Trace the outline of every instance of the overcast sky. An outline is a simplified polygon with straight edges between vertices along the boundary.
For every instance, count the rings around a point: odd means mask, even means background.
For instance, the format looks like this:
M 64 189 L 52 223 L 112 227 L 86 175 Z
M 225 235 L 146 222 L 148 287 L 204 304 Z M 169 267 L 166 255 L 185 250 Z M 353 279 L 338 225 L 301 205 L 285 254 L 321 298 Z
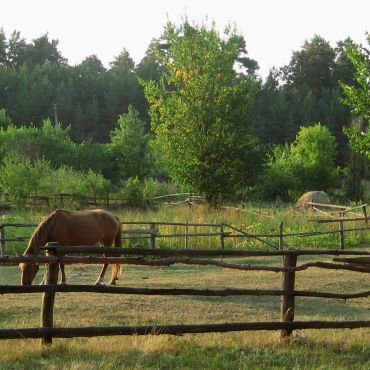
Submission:
M 106 67 L 125 47 L 137 64 L 144 55 L 151 39 L 160 36 L 168 19 L 179 24 L 186 13 L 188 19 L 201 22 L 207 18 L 215 21 L 217 28 L 222 31 L 227 24 L 234 23 L 245 38 L 249 55 L 259 63 L 261 76 L 266 76 L 270 68 L 282 66 L 289 63 L 293 51 L 300 49 L 304 42 L 317 34 L 330 41 L 333 47 L 337 41 L 350 37 L 360 43 L 366 45 L 365 31 L 370 31 L 370 0 L 226 0 L 128 0 L 0 0 L 0 26 L 9 38 L 12 31 L 18 30 L 28 42 L 48 32 L 50 39 L 59 39 L 59 49 L 70 65 L 78 64 L 89 55 L 96 54 Z

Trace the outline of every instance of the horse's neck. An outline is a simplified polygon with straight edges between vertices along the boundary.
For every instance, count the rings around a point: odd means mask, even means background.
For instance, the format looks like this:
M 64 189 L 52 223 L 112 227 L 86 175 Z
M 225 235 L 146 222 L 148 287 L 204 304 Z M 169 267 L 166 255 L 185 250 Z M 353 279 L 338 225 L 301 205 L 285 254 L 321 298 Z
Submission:
M 47 243 L 48 239 L 48 233 L 43 230 L 41 230 L 41 228 L 37 230 L 36 231 L 32 236 L 24 253 L 24 255 L 36 255 L 40 254 L 40 247 L 44 246 Z

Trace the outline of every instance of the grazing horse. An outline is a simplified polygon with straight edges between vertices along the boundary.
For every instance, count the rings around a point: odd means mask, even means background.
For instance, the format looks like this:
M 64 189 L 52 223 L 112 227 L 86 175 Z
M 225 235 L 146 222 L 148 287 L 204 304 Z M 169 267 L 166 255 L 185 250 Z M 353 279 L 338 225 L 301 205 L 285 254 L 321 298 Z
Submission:
M 65 246 L 78 246 L 85 245 L 92 246 L 100 243 L 104 246 L 108 247 L 114 243 L 116 247 L 122 247 L 122 228 L 121 223 L 117 217 L 106 211 L 98 209 L 94 210 L 74 211 L 70 211 L 58 209 L 45 218 L 37 227 L 30 239 L 27 247 L 23 254 L 26 256 L 35 256 L 40 254 L 40 247 L 44 246 L 47 242 L 56 242 L 60 245 Z M 22 285 L 31 285 L 39 268 L 38 264 L 27 262 L 19 265 L 21 272 L 21 281 Z M 120 264 L 114 264 L 112 267 L 112 276 L 110 284 L 115 285 L 121 270 Z M 97 285 L 102 284 L 108 264 L 104 264 L 100 274 L 96 282 Z M 60 264 L 61 274 L 61 283 L 65 285 L 66 279 L 64 269 L 64 264 Z

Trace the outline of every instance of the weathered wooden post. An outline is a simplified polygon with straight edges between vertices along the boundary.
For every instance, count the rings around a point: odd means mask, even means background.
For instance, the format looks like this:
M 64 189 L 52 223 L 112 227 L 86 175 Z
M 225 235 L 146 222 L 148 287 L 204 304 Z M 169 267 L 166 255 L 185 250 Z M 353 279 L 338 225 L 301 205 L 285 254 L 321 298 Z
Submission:
M 282 221 L 279 225 L 279 229 L 278 227 L 279 233 L 279 239 L 278 244 L 279 250 L 283 249 L 283 225 Z
M 46 292 L 43 294 L 42 301 L 40 323 L 40 327 L 53 327 L 53 316 L 54 308 L 55 292 Z M 56 285 L 58 281 L 59 267 L 59 263 L 48 263 L 44 278 L 44 283 L 47 285 Z M 41 339 L 41 344 L 46 345 L 52 345 L 52 337 L 46 337 Z M 57 255 L 56 251 L 51 250 L 46 252 L 46 255 L 53 256 Z M 57 246 L 59 243 L 48 243 L 48 246 Z
M 224 249 L 225 245 L 224 247 L 224 228 L 222 224 L 221 223 L 220 232 L 221 236 L 220 234 L 221 244 L 221 249 Z
M 338 225 L 339 233 L 339 245 L 340 249 L 344 249 L 344 225 L 343 221 L 340 220 Z M 343 215 L 343 214 L 341 211 L 340 216 L 341 219 Z
M 5 226 L 1 224 L 0 227 L 0 255 L 3 256 L 5 252 Z
M 154 249 L 155 249 L 156 245 L 156 231 L 151 231 L 150 236 L 150 247 Z M 155 223 L 151 223 L 150 226 L 151 229 L 154 230 L 155 230 L 155 225 L 156 227 Z
M 368 206 L 364 205 L 363 204 L 362 208 L 365 220 L 366 225 L 368 222 L 367 209 L 366 207 Z
M 188 221 L 186 221 L 185 228 L 185 249 L 188 249 L 188 242 L 189 236 L 188 238 L 189 228 Z
M 295 270 L 289 270 L 283 272 L 282 286 L 282 290 L 284 291 L 284 295 L 281 296 L 281 322 L 293 322 L 294 320 L 295 296 L 294 297 L 295 275 Z M 283 256 L 283 266 L 287 268 L 292 268 L 296 267 L 297 261 L 297 254 L 288 254 Z M 284 339 L 290 336 L 293 330 L 289 329 L 283 329 L 280 334 L 280 338 Z

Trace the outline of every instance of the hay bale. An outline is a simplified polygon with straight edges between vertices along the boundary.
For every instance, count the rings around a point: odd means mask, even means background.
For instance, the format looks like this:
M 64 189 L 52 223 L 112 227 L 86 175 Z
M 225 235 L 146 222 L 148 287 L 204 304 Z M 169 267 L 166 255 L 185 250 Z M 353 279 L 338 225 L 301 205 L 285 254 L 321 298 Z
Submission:
M 296 204 L 296 206 L 302 208 L 307 208 L 311 206 L 307 204 L 309 202 L 325 204 L 330 204 L 330 198 L 326 192 L 322 191 L 311 191 L 302 195 L 298 200 Z

